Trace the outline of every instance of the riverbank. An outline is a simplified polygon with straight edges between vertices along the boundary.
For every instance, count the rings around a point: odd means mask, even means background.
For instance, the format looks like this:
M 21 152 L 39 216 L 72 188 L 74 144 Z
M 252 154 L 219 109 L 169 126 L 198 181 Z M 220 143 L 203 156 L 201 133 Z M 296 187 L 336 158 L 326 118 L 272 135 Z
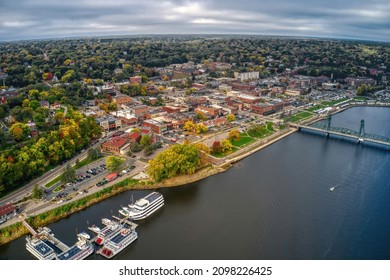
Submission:
M 180 175 L 156 183 L 145 180 L 136 181 L 138 180 L 127 179 L 103 190 L 96 188 L 98 191 L 78 200 L 56 207 L 57 205 L 50 204 L 50 211 L 45 208 L 41 208 L 43 211 L 40 213 L 30 210 L 31 213 L 37 213 L 30 217 L 20 216 L 18 222 L 0 229 L 0 245 L 5 244 L 22 236 L 29 233 L 20 220 L 25 219 L 29 224 L 35 228 L 48 225 L 102 201 L 110 197 L 125 191 L 177 187 L 198 181 L 226 171 L 236 162 L 288 136 L 297 130 L 291 128 L 274 135 L 272 135 L 253 144 L 247 147 L 243 153 L 242 149 L 239 154 L 234 154 L 220 165 L 216 165 L 210 164 L 203 167 L 198 170 L 193 174 L 187 175 Z M 36 209 L 40 208 L 39 202 L 36 202 Z

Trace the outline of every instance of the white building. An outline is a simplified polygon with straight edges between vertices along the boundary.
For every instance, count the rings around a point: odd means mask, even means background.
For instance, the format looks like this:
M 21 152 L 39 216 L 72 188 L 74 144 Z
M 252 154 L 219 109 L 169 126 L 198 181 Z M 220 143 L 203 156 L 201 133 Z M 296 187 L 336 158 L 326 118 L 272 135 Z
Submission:
M 235 72 L 234 75 L 238 80 L 242 82 L 243 81 L 254 80 L 259 79 L 259 72 L 242 72 L 244 73 Z

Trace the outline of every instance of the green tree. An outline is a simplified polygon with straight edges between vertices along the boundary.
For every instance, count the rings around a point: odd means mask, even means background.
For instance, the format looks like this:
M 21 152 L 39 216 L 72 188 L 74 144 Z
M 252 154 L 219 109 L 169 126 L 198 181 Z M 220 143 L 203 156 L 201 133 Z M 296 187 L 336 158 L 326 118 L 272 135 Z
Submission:
M 76 178 L 76 170 L 72 167 L 70 163 L 68 162 L 65 167 L 62 175 L 61 176 L 61 182 L 64 183 L 68 183 L 74 181 Z
M 144 147 L 150 146 L 150 139 L 151 141 L 150 135 L 145 134 L 145 135 L 142 136 L 140 140 L 140 144 Z
M 32 191 L 31 195 L 33 199 L 41 199 L 43 197 L 44 193 L 42 189 L 37 185 L 35 185 Z
M 45 116 L 41 115 L 43 114 L 37 113 L 33 116 L 33 119 L 35 123 L 39 128 L 43 128 L 45 126 L 46 120 Z
M 133 152 L 138 152 L 142 150 L 142 145 L 137 142 L 136 142 L 132 144 L 130 150 Z
M 99 148 L 92 148 L 92 147 L 88 149 L 87 153 L 87 157 L 88 161 L 93 161 L 98 159 L 102 157 L 102 154 Z
M 227 120 L 230 122 L 232 122 L 236 120 L 236 118 L 234 114 L 231 114 L 227 115 Z
M 208 119 L 203 113 L 199 112 L 196 114 L 198 120 L 205 121 Z
M 106 160 L 106 166 L 109 171 L 114 172 L 119 172 L 121 168 L 121 166 L 124 162 L 125 160 L 123 157 L 119 156 L 108 156 Z
M 158 154 L 154 159 L 149 161 L 149 165 L 147 169 L 147 172 L 151 178 L 152 178 L 156 181 L 160 181 L 163 179 L 172 177 L 179 174 L 193 174 L 198 166 L 200 165 L 200 153 L 198 149 L 193 145 L 174 145 L 170 147 L 166 150 Z
M 141 134 L 141 130 L 138 128 L 133 128 L 131 132 L 135 132 L 139 134 Z
M 144 149 L 144 155 L 147 156 L 152 154 L 154 150 L 152 146 L 150 145 L 148 146 Z

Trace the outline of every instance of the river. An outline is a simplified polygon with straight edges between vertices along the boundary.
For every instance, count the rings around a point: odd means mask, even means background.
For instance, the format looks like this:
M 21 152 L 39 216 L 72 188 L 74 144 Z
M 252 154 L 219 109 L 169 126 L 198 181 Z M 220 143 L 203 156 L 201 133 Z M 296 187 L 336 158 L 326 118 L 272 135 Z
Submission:
M 390 203 L 390 148 L 380 148 L 365 144 L 357 144 L 349 140 L 330 138 L 306 132 L 297 132 L 237 163 L 228 171 L 185 186 L 158 190 L 164 195 L 165 205 L 159 212 L 138 224 L 139 239 L 118 255 L 114 259 L 390 259 L 390 227 L 389 223 Z M 135 200 L 151 191 L 130 191 L 111 198 L 49 226 L 57 237 L 69 245 L 76 241 L 76 233 L 87 229 L 87 224 L 100 224 L 100 218 L 118 214 L 117 210 L 130 202 L 132 195 Z M 343 126 L 359 130 L 360 120 L 364 117 L 366 132 L 390 136 L 390 108 L 356 107 L 333 116 L 332 126 Z M 33 258 L 25 248 L 25 237 L 20 238 L 0 247 L 0 258 L 16 260 Z M 99 255 L 94 254 L 88 259 L 102 259 Z M 331 186 L 336 186 L 334 192 L 330 191 Z

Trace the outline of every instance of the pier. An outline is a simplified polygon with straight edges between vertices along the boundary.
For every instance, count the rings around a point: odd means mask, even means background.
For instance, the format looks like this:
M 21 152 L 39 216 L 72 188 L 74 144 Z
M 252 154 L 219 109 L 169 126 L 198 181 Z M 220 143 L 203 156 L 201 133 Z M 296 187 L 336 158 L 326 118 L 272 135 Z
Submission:
M 113 215 L 112 217 L 117 220 L 122 224 L 123 223 L 127 224 L 128 225 L 129 225 L 132 230 L 136 229 L 138 226 L 138 224 L 136 224 L 128 219 L 129 218 L 124 217 L 126 218 L 121 218 Z
M 68 250 L 69 250 L 69 246 L 68 246 L 54 236 L 54 235 L 49 228 L 45 227 L 41 228 L 38 229 L 38 232 L 33 229 L 24 219 L 22 222 L 25 227 L 29 230 L 33 237 L 34 238 L 42 239 L 41 237 L 45 238 L 45 239 L 61 251 L 64 252 Z

